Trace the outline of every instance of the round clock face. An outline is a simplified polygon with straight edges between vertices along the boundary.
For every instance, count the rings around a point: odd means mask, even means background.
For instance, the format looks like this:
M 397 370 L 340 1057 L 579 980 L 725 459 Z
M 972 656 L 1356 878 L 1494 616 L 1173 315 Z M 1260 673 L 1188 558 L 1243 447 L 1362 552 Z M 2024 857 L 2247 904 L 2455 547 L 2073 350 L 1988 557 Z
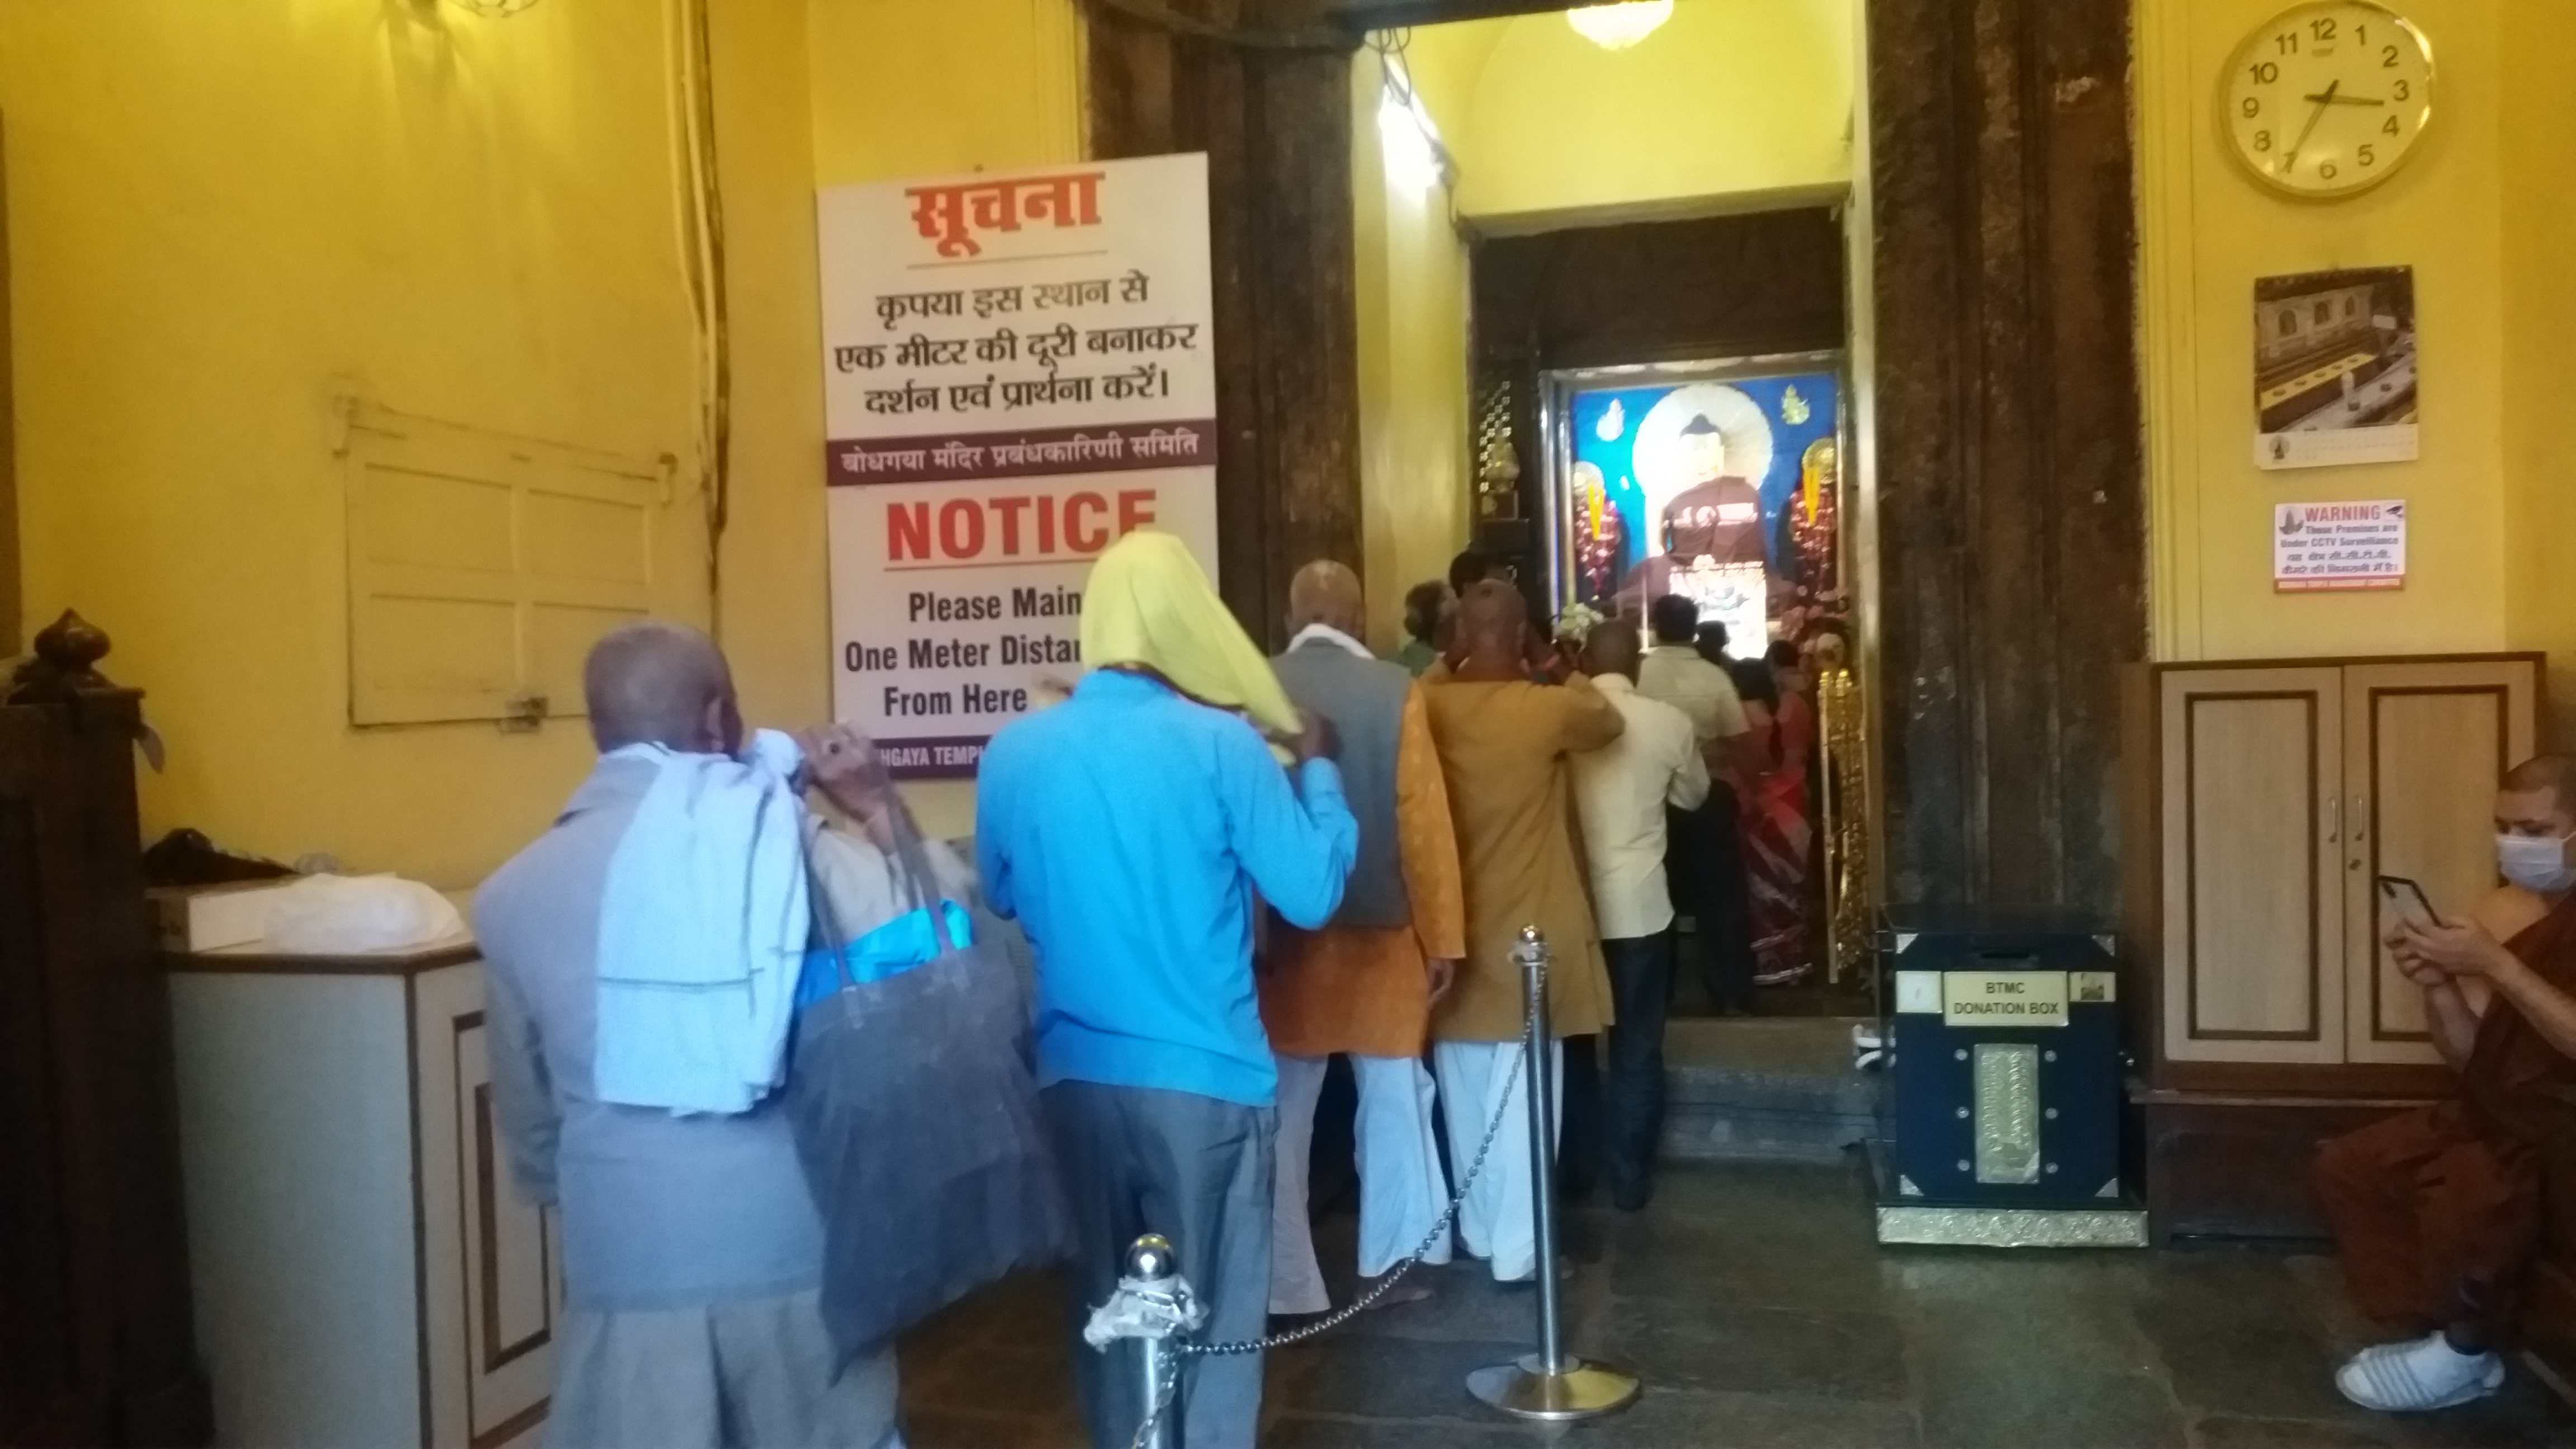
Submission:
M 2409 22 L 2381 6 L 2353 0 L 2321 0 L 2292 7 L 2255 29 L 2237 49 L 2221 87 L 2222 120 L 2231 149 L 2258 179 L 2289 194 L 2329 200 L 2363 191 L 2392 175 L 2413 150 L 2430 118 L 2434 67 L 2429 45 Z

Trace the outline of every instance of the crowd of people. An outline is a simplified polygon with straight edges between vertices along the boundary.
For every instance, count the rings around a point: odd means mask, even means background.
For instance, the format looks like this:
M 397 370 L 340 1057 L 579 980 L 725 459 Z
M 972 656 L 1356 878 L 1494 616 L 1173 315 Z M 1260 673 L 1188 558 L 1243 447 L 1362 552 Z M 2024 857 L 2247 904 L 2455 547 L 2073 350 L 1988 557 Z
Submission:
M 1363 1292 L 1408 1261 L 1466 1253 L 1506 1283 L 1540 1274 L 1523 1074 L 1522 929 L 1542 932 L 1561 1097 L 1597 1094 L 1599 1129 L 1565 1154 L 1595 1161 L 1617 1209 L 1649 1202 L 1678 921 L 1693 920 L 1721 1004 L 1808 965 L 1806 768 L 1815 728 L 1794 649 L 1739 661 L 1676 595 L 1563 640 L 1537 629 L 1521 590 L 1480 556 L 1406 598 L 1407 651 L 1383 661 L 1364 644 L 1361 581 L 1329 560 L 1294 576 L 1282 654 L 1260 652 L 1179 540 L 1147 529 L 1118 541 L 1093 566 L 1081 626 L 1085 677 L 993 738 L 981 764 L 972 863 L 919 838 L 870 741 L 845 726 L 747 738 L 724 657 L 703 634 L 661 622 L 619 628 L 593 648 L 583 682 L 599 761 L 552 828 L 486 883 L 475 919 L 489 965 L 494 1119 L 520 1190 L 560 1211 L 566 1302 L 547 1437 L 557 1446 L 900 1445 L 894 1334 L 971 1285 L 1017 1263 L 1064 1258 L 1083 1418 L 1098 1449 L 1127 1444 L 1149 1411 L 1128 1345 L 1082 1347 L 1082 1322 L 1116 1294 L 1126 1246 L 1148 1231 L 1169 1237 L 1214 1340 L 1257 1340 L 1271 1319 L 1332 1306 L 1309 1226 L 1308 1161 L 1328 1059 L 1352 1063 Z M 2465 922 L 2403 924 L 2389 941 L 2463 1077 L 2463 1098 L 2336 1143 L 2319 1177 L 2364 1307 L 2430 1332 L 2356 1357 L 2338 1382 L 2360 1402 L 2421 1409 L 2493 1391 L 2515 1286 L 2537 1235 L 2536 1122 L 2576 1080 L 2574 768 L 2545 756 L 2508 777 L 2497 808 L 2505 887 Z M 839 1082 L 901 1062 L 1001 1061 L 963 1100 L 875 1103 L 883 1117 L 815 1116 L 816 1005 L 875 990 L 871 1010 L 840 1012 Z M 1260 1355 L 1192 1357 L 1168 1413 L 1193 1449 L 1251 1446 L 1261 1411 Z M 990 961 L 1007 917 L 1034 951 L 1033 995 L 999 1028 L 940 999 Z M 891 1160 L 904 1129 L 1003 1149 Z M 856 1221 L 915 1224 L 880 1242 Z
M 992 738 L 980 765 L 972 865 L 918 841 L 869 740 L 846 727 L 746 737 L 722 653 L 694 630 L 656 622 L 616 630 L 593 649 L 584 682 L 600 762 L 555 825 L 486 885 L 476 915 L 491 970 L 496 1118 L 521 1189 L 561 1210 L 568 1310 L 548 1437 L 557 1444 L 900 1443 L 888 1314 L 848 1311 L 847 1194 L 900 1192 L 830 1160 L 866 1146 L 806 1130 L 796 1087 L 821 1069 L 793 1025 L 815 1003 L 957 957 L 970 936 L 1014 919 L 1035 958 L 1024 1076 L 1045 1176 L 1006 1190 L 1046 1196 L 1068 1226 L 1070 1301 L 1078 1320 L 1114 1294 L 1126 1244 L 1147 1231 L 1167 1235 L 1218 1339 L 1258 1338 L 1270 1318 L 1332 1307 L 1309 1227 L 1308 1162 L 1328 1061 L 1352 1063 L 1363 1291 L 1425 1247 L 1433 1263 L 1463 1250 L 1507 1283 L 1539 1274 L 1523 1081 L 1522 929 L 1544 934 L 1559 1079 L 1599 1102 L 1598 1163 L 1620 1208 L 1644 1206 L 1661 1109 L 1661 1040 L 1681 915 L 1712 942 L 1712 991 L 1732 1005 L 1806 964 L 1804 762 L 1814 734 L 1793 661 L 1736 661 L 1681 598 L 1657 600 L 1651 625 L 1614 618 L 1578 640 L 1550 638 L 1503 567 L 1474 554 L 1405 599 L 1411 645 L 1388 661 L 1364 644 L 1365 596 L 1350 568 L 1319 560 L 1292 581 L 1285 651 L 1265 658 L 1177 539 L 1147 529 L 1120 540 L 1092 568 L 1081 626 L 1085 676 Z M 1250 1445 L 1260 1409 L 1259 1357 L 1196 1358 L 1170 1411 L 1193 1446 Z M 1147 1412 L 1132 1365 L 1083 1349 L 1077 1379 L 1093 1442 L 1124 1445 Z M 1483 1149 L 1453 1227 L 1443 1226 L 1454 1178 Z

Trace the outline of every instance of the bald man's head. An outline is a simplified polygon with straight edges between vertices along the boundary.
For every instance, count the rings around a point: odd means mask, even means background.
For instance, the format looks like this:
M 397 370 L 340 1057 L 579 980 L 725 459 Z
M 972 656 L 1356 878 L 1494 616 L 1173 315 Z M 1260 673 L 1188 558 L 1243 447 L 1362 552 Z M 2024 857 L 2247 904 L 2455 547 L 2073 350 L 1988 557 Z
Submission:
M 1364 631 L 1364 596 L 1359 578 L 1349 567 L 1333 560 L 1319 560 L 1303 566 L 1292 578 L 1289 592 L 1288 625 L 1292 633 L 1320 624 L 1355 638 Z
M 1589 676 L 1621 675 L 1634 682 L 1639 674 L 1642 651 L 1640 635 L 1636 625 L 1624 618 L 1613 618 L 1596 625 L 1586 637 L 1581 658 L 1581 668 Z
M 1490 580 L 1471 585 L 1461 597 L 1455 622 L 1455 641 L 1465 652 L 1517 658 L 1522 654 L 1527 623 L 1527 603 L 1517 589 L 1508 583 Z
M 593 739 L 603 753 L 631 744 L 650 743 L 695 753 L 736 753 L 741 747 L 742 728 L 728 667 L 718 647 L 701 632 L 680 624 L 650 619 L 613 629 L 593 646 L 584 668 L 584 691 Z
M 2576 758 L 2557 754 L 2543 754 L 2526 760 L 2509 770 L 2500 784 L 2497 814 L 2499 833 L 2564 836 L 2576 829 Z

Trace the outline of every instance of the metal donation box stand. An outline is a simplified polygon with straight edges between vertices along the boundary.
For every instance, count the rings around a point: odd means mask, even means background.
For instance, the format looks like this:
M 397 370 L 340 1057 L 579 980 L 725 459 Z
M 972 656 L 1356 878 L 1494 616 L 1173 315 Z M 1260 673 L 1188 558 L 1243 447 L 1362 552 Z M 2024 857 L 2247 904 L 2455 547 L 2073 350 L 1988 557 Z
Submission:
M 2121 1035 L 2112 934 L 2094 917 L 2053 908 L 1890 906 L 1883 914 L 1879 945 L 1889 996 L 1895 1103 L 1895 1142 L 1875 1153 L 1878 1240 L 1883 1243 L 2024 1247 L 2146 1247 L 2146 1210 L 2127 1193 L 2120 1177 Z

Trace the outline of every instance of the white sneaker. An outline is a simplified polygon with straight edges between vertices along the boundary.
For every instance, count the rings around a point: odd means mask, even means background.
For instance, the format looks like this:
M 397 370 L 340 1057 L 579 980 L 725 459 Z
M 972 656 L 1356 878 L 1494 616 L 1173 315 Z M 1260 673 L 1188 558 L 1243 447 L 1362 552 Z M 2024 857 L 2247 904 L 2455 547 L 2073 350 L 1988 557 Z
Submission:
M 2347 1399 L 2361 1407 L 2384 1412 L 2430 1411 L 2468 1403 L 2498 1392 L 2507 1374 L 2497 1353 L 2462 1354 L 2451 1348 L 2439 1330 L 2418 1341 L 2376 1346 L 2359 1352 L 2336 1372 L 2336 1386 Z

